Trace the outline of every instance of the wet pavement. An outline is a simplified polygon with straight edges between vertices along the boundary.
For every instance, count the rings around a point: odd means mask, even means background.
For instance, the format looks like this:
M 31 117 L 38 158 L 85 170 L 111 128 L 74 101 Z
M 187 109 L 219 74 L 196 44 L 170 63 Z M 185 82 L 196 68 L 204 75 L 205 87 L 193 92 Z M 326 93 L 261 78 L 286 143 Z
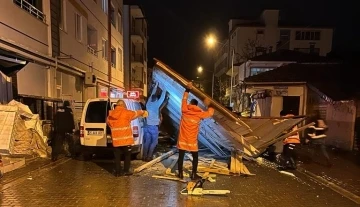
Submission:
M 300 167 L 330 182 L 335 184 L 348 191 L 360 197 L 360 154 L 355 152 L 344 152 L 334 148 L 329 148 L 327 151 L 329 155 L 331 160 L 332 166 L 325 166 L 325 159 L 321 153 L 315 154 L 315 156 L 311 156 L 311 151 L 312 149 L 307 146 L 303 146 L 298 152 L 300 161 L 301 161 Z
M 112 162 L 108 160 L 85 162 L 66 158 L 56 163 L 35 171 L 31 171 L 15 178 L 5 184 L 0 184 L 1 188 L 0 199 L 1 206 L 110 206 L 185 206 L 203 207 L 242 206 L 250 207 L 255 206 L 309 206 L 343 206 L 358 206 L 353 202 L 328 188 L 314 182 L 305 176 L 300 175 L 296 178 L 281 174 L 275 170 L 257 165 L 253 163 L 247 163 L 249 170 L 257 175 L 250 177 L 217 176 L 215 183 L 205 182 L 204 189 L 223 189 L 232 191 L 228 196 L 205 196 L 199 197 L 182 195 L 178 192 L 186 185 L 175 181 L 161 180 L 151 178 L 151 174 L 160 174 L 165 168 L 161 164 L 145 171 L 136 176 L 116 178 L 109 173 L 112 168 Z M 133 167 L 139 166 L 143 162 L 135 161 Z

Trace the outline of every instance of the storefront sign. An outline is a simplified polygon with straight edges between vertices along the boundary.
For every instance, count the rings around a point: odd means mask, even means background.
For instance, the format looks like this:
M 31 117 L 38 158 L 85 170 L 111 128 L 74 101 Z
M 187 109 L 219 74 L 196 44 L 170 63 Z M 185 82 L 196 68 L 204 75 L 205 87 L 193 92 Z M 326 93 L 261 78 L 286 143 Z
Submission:
M 272 95 L 275 96 L 288 96 L 288 87 L 286 86 L 275 86 L 274 89 L 274 91 Z
M 140 94 L 139 91 L 127 91 L 127 98 L 130 98 L 135 99 L 139 98 Z

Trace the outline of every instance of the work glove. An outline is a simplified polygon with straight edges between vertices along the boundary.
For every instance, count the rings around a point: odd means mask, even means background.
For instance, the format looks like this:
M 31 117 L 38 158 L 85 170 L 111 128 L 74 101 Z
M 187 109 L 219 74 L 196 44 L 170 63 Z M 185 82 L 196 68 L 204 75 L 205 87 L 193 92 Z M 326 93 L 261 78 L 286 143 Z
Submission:
M 211 103 L 211 100 L 209 98 L 205 98 L 203 102 L 206 107 L 209 107 Z
M 148 117 L 149 113 L 148 115 L 148 111 L 144 110 L 144 112 L 142 116 L 144 118 Z

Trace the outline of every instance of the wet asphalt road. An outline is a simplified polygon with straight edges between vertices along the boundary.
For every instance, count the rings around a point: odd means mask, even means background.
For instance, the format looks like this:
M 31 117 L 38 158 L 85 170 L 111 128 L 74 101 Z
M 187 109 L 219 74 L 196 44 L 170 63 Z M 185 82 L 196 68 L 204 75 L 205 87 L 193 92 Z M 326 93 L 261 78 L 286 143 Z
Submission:
M 199 197 L 182 195 L 178 192 L 186 185 L 173 181 L 152 179 L 150 175 L 160 173 L 147 170 L 135 176 L 114 178 L 110 172 L 112 168 L 112 161 L 94 161 L 88 162 L 65 159 L 40 169 L 36 168 L 30 173 L 15 176 L 10 173 L 5 177 L 1 186 L 0 200 L 1 206 L 93 206 L 149 206 L 153 207 L 164 206 L 188 206 L 201 207 L 244 206 L 249 207 L 254 206 L 304 206 L 311 207 L 315 206 L 338 207 L 357 206 L 354 202 L 321 185 L 310 180 L 306 177 L 295 173 L 299 178 L 294 178 L 281 174 L 275 170 L 253 164 L 247 164 L 250 171 L 257 175 L 250 177 L 217 176 L 215 183 L 205 182 L 204 189 L 224 189 L 232 191 L 228 196 L 205 196 Z M 133 163 L 134 167 L 143 163 L 137 161 Z

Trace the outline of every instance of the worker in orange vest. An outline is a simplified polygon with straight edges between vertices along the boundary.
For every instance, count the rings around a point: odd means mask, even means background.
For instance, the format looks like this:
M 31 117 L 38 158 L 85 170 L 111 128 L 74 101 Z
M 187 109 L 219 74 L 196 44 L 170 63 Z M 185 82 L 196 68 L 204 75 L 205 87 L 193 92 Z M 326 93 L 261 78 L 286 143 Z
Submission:
M 182 179 L 183 177 L 183 163 L 185 151 L 191 152 L 193 157 L 192 168 L 192 173 L 191 178 L 194 179 L 200 178 L 197 174 L 198 156 L 198 137 L 200 124 L 202 119 L 209 118 L 214 114 L 214 109 L 210 107 L 210 99 L 206 98 L 204 101 L 204 105 L 208 107 L 208 111 L 204 111 L 198 106 L 198 101 L 193 98 L 188 106 L 187 101 L 189 93 L 192 88 L 192 82 L 189 82 L 186 89 L 182 99 L 181 111 L 182 113 L 180 124 L 179 134 L 178 138 L 177 147 L 179 149 L 178 170 L 179 172 L 178 177 Z
M 116 177 L 122 175 L 121 170 L 120 157 L 121 159 L 121 153 L 123 153 L 125 157 L 124 162 L 124 170 L 123 174 L 127 176 L 133 174 L 130 172 L 131 152 L 131 148 L 134 144 L 134 140 L 133 133 L 131 127 L 131 121 L 141 116 L 145 117 L 148 115 L 147 111 L 142 110 L 134 111 L 128 110 L 124 101 L 123 100 L 119 100 L 114 110 L 111 110 L 107 119 L 107 122 L 111 130 L 112 142 L 114 148 L 115 164 L 115 171 L 114 173 Z
M 283 156 L 283 161 L 282 168 L 287 169 L 296 169 L 296 157 L 297 157 L 296 153 L 296 149 L 301 142 L 300 141 L 300 137 L 298 131 L 297 133 L 288 137 L 284 139 L 283 144 L 284 144 L 282 158 Z M 292 113 L 289 113 L 283 117 L 288 117 L 290 118 L 294 116 Z M 297 125 L 292 128 L 292 131 L 294 131 L 298 129 Z

